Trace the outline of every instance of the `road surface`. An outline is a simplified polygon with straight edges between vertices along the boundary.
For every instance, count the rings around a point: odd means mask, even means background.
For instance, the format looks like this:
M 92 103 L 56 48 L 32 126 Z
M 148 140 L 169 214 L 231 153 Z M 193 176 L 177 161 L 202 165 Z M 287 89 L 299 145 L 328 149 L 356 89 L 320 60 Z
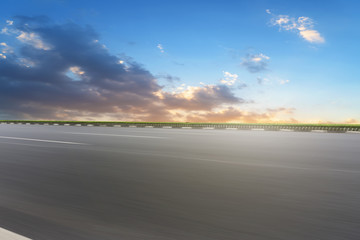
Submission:
M 111 240 L 115 239 L 144 240 L 283 240 L 353 240 L 360 240 L 360 134 L 347 134 L 222 130 L 164 129 L 57 126 L 0 125 L 0 232 L 13 233 L 28 239 L 51 240 Z

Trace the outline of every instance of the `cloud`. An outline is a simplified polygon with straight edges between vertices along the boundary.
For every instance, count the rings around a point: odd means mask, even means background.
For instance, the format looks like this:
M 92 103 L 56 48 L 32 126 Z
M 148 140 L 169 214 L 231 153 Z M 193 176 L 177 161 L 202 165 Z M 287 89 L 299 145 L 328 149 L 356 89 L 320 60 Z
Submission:
M 241 65 L 245 67 L 248 71 L 252 73 L 256 73 L 261 72 L 267 70 L 268 63 L 269 57 L 261 53 L 257 54 L 247 54 L 246 56 L 241 63 Z
M 238 78 L 238 75 L 236 74 L 231 74 L 230 72 L 224 71 L 223 70 L 223 75 L 224 75 L 222 79 L 219 81 L 223 84 L 230 86 L 234 85 Z
M 321 37 L 320 33 L 315 30 L 302 30 L 304 31 L 300 31 L 300 35 L 305 39 L 310 42 L 319 43 L 323 43 L 325 41 L 323 37 Z
M 179 90 L 181 91 L 167 92 L 162 91 L 158 92 L 158 96 L 162 99 L 167 108 L 172 109 L 179 109 L 192 111 L 193 110 L 205 110 L 209 111 L 224 104 L 237 104 L 246 102 L 243 99 L 236 97 L 229 87 L 225 85 L 205 85 L 205 84 L 199 87 L 189 86 L 185 89 L 181 88 Z
M 158 44 L 157 47 L 160 51 L 162 53 L 164 53 L 165 52 L 163 47 L 162 44 Z
M 282 79 L 276 76 L 272 76 L 262 77 L 258 76 L 257 78 L 256 76 L 257 83 L 260 85 L 271 85 L 275 83 L 279 83 L 277 84 L 284 85 L 290 83 L 290 80 L 286 79 Z
M 31 31 L 31 27 L 28 26 L 31 21 L 32 25 L 34 23 L 40 23 L 38 22 L 45 19 L 38 18 L 18 17 L 16 18 L 20 20 L 20 23 L 15 26 L 14 25 L 14 21 L 8 20 L 6 20 L 7 26 L 8 27 L 4 27 L 1 31 L 2 34 L 13 35 L 17 35 L 17 39 L 25 43 L 30 44 L 37 48 L 45 50 L 48 50 L 52 47 L 48 44 L 44 43 L 40 35 L 36 33 Z M 25 24 L 26 20 L 30 21 Z
M 272 15 L 271 24 L 274 26 L 278 26 L 280 30 L 291 31 L 297 32 L 302 38 L 311 43 L 324 43 L 325 39 L 317 30 L 313 29 L 314 27 L 313 21 L 311 18 L 303 16 L 297 18 L 291 17 L 287 15 L 276 15 L 271 13 L 270 11 L 266 10 L 268 14 Z
M 348 124 L 360 124 L 360 121 L 356 119 L 352 118 L 350 118 L 346 120 L 345 123 Z
M 279 80 L 279 84 L 282 85 L 287 84 L 291 81 L 289 80 L 285 79 L 287 80 Z
M 239 103 L 243 101 L 234 95 L 231 89 L 222 85 L 206 85 L 198 87 L 190 86 L 186 89 L 173 93 L 164 91 L 152 74 L 136 62 L 124 56 L 120 58 L 109 53 L 98 40 L 98 34 L 90 27 L 82 27 L 74 23 L 60 24 L 52 24 L 45 18 L 17 17 L 9 32 L 22 44 L 16 53 L 11 53 L 8 58 L 0 63 L 0 114 L 15 118 L 78 119 L 88 119 L 145 120 L 157 120 L 168 121 L 172 119 L 175 110 L 181 109 L 192 110 L 211 110 L 224 104 Z M 178 79 L 169 75 L 164 77 L 170 81 Z M 78 77 L 73 79 L 69 72 Z
M 70 67 L 69 70 L 73 73 L 78 75 L 82 75 L 86 73 L 80 69 L 82 68 L 75 66 L 72 67 Z
M 262 77 L 257 77 L 256 79 L 258 84 L 261 85 L 265 85 L 271 82 L 270 81 L 268 78 Z
M 50 50 L 51 47 L 48 44 L 44 43 L 40 37 L 40 36 L 33 32 L 29 32 L 31 33 L 21 31 L 21 32 L 17 37 L 17 39 L 23 42 L 25 42 L 32 45 L 37 48 L 40 49 L 46 50 Z
M 253 123 L 268 123 L 285 122 L 292 123 L 297 121 L 292 118 L 285 120 L 281 120 L 277 117 L 280 115 L 292 116 L 294 109 L 292 108 L 284 108 L 268 109 L 262 112 L 245 111 L 237 108 L 232 107 L 229 107 L 216 111 L 202 113 L 198 113 L 187 116 L 187 121 L 192 122 L 230 122 Z
M 12 51 L 12 47 L 11 49 L 5 42 L 0 42 L 0 45 L 1 53 L 6 53 L 10 51 Z
M 226 116 L 240 112 L 246 117 L 236 119 L 264 118 L 262 114 L 257 115 L 244 112 L 238 109 L 242 104 L 251 102 L 235 95 L 233 85 L 225 84 L 203 84 L 199 86 L 188 86 L 182 85 L 173 91 L 166 91 L 164 87 L 160 85 L 156 77 L 138 63 L 125 55 L 119 56 L 113 55 L 99 42 L 100 36 L 89 26 L 83 27 L 74 23 L 58 24 L 52 23 L 47 17 L 25 17 L 19 16 L 14 18 L 14 23 L 8 26 L 7 34 L 18 41 L 18 48 L 13 51 L 6 50 L 6 58 L 0 55 L 0 117 L 7 119 L 47 119 L 137 121 L 173 121 L 209 117 L 212 121 L 215 117 L 214 113 Z M 251 57 L 253 62 L 261 62 L 267 56 L 259 54 Z M 232 83 L 232 78 L 237 78 L 236 74 L 226 73 L 227 82 Z M 179 80 L 169 75 L 162 75 L 168 82 Z M 1 49 L 9 47 L 6 43 L 0 43 Z M 235 118 L 223 117 L 224 121 Z M 229 109 L 231 105 L 236 110 Z
M 32 118 L 43 117 L 56 119 L 60 116 L 67 116 L 66 113 L 92 113 L 96 114 L 113 113 L 127 113 L 139 116 L 148 117 L 155 111 L 152 103 L 159 100 L 153 93 L 161 89 L 152 74 L 135 62 L 127 62 L 127 70 L 123 64 L 118 64 L 119 58 L 112 55 L 97 42 L 98 35 L 91 27 L 84 27 L 71 23 L 61 25 L 53 24 L 42 24 L 38 19 L 34 25 L 32 19 L 16 17 L 20 19 L 13 26 L 12 33 L 22 44 L 18 52 L 22 55 L 10 54 L 5 61 L 0 61 L 0 113 L 6 112 L 14 117 L 21 118 L 27 117 Z M 81 75 L 81 81 L 75 81 L 68 76 L 69 70 L 76 74 Z M 16 33 L 22 30 L 24 38 L 19 38 Z M 32 39 L 34 38 L 41 41 L 41 45 Z M 44 46 L 52 46 L 46 51 Z M 25 65 L 25 61 L 33 63 Z M 18 22 L 25 24 L 18 26 Z
M 13 53 L 13 48 L 8 45 L 4 42 L 0 42 L 0 60 L 1 58 L 4 59 L 8 58 L 6 56 L 6 54 L 10 54 Z

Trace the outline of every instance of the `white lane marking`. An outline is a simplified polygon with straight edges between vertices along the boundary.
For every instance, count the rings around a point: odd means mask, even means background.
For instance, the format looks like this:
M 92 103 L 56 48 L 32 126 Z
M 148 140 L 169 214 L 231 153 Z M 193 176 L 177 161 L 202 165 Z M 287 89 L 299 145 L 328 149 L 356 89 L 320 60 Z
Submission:
M 5 139 L 21 140 L 26 141 L 32 141 L 43 142 L 54 143 L 65 144 L 82 145 L 87 145 L 89 144 L 74 142 L 59 141 L 53 140 L 37 139 L 28 138 L 12 137 L 4 136 L 0 136 L 0 138 Z
M 161 128 L 172 128 L 172 126 L 164 126 Z
M 192 129 L 192 127 L 180 127 L 183 129 Z
M 15 233 L 7 230 L 0 227 L 0 239 L 5 240 L 31 240 L 31 239 Z
M 148 136 L 134 135 L 126 135 L 110 134 L 105 134 L 89 133 L 84 133 L 68 132 L 63 132 L 69 134 L 82 135 L 86 135 L 103 136 L 108 136 L 121 137 L 125 137 L 142 138 L 154 138 L 158 139 L 167 138 L 167 137 Z
M 18 143 L 10 142 L 0 142 L 0 144 L 4 144 L 15 145 L 26 146 L 39 147 L 37 145 L 31 144 Z
M 250 130 L 255 131 L 264 131 L 266 129 L 260 128 L 253 128 Z

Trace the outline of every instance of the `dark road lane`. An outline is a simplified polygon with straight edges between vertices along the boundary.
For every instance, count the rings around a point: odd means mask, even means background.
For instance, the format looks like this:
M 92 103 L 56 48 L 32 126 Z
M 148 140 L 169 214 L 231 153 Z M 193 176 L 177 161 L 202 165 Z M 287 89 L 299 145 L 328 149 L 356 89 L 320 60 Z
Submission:
M 0 227 L 32 239 L 91 239 L 182 239 L 204 239 L 295 240 L 322 239 L 327 240 L 360 239 L 360 135 L 352 134 L 214 130 L 163 129 L 52 126 L 0 125 Z

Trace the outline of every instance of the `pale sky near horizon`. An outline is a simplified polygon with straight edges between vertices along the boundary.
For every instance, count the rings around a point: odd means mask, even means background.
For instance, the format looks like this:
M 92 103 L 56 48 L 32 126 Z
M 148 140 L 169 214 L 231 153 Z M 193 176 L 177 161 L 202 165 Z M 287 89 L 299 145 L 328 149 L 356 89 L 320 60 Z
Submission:
M 0 4 L 0 119 L 50 119 L 83 120 L 178 121 L 214 122 L 315 122 L 360 123 L 360 71 L 358 58 L 360 50 L 359 13 L 360 2 L 353 0 L 302 1 L 266 0 L 242 1 L 229 0 L 215 1 L 165 1 L 137 0 L 132 1 L 4 0 Z

